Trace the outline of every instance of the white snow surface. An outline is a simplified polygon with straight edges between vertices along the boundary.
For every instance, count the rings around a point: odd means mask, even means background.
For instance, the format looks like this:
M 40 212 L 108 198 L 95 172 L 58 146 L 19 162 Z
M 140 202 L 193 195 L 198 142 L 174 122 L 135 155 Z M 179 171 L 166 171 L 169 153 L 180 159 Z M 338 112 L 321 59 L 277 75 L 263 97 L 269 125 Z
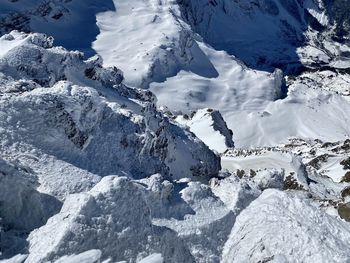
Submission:
M 141 259 L 150 254 L 160 252 L 168 262 L 179 262 L 190 261 L 191 256 L 178 237 L 170 230 L 153 226 L 151 220 L 151 213 L 147 198 L 144 193 L 145 190 L 143 186 L 126 178 L 109 176 L 103 178 L 95 187 L 88 192 L 69 196 L 66 200 L 60 213 L 51 218 L 46 225 L 32 232 L 29 238 L 29 255 L 25 262 L 41 262 L 55 259 L 61 255 L 76 253 L 91 249 L 102 249 L 102 259 L 110 257 L 115 261 L 125 260 L 130 261 Z M 42 242 L 45 237 L 46 243 Z
M 347 262 L 349 258 L 350 231 L 348 223 L 340 221 L 321 210 L 312 200 L 307 198 L 302 193 L 284 192 L 278 190 L 268 189 L 237 217 L 236 221 L 229 238 L 225 245 L 222 262 L 257 262 L 261 260 L 276 262 Z

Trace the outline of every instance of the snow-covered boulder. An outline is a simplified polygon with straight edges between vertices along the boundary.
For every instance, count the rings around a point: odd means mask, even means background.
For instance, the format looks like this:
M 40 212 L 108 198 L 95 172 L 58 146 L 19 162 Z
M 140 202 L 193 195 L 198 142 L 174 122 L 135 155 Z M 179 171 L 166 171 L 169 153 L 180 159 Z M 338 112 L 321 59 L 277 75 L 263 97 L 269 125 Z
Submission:
M 186 212 L 182 217 L 155 218 L 153 221 L 155 225 L 166 227 L 171 229 L 176 232 L 186 245 L 197 262 L 219 262 L 223 246 L 234 223 L 235 215 L 218 197 L 214 195 L 210 188 L 206 185 L 196 182 L 190 182 L 184 185 L 183 189 L 178 193 L 174 192 L 174 200 L 176 195 L 180 194 L 181 199 L 191 210 Z
M 263 190 L 270 188 L 274 188 L 282 190 L 284 188 L 285 170 L 283 169 L 264 169 L 266 170 L 261 170 L 257 172 L 253 179 L 260 189 Z
M 234 142 L 232 136 L 232 131 L 228 127 L 220 112 L 212 109 L 206 108 L 194 112 L 189 115 L 182 115 L 177 117 L 176 120 L 178 122 L 189 127 L 190 131 L 192 132 L 207 145 L 211 149 L 221 153 L 225 152 L 229 148 L 234 148 Z
M 261 191 L 257 185 L 254 181 L 248 180 L 245 178 L 240 178 L 236 175 L 232 175 L 228 177 L 220 180 L 216 178 L 214 178 L 210 181 L 210 185 L 213 193 L 222 200 L 225 205 L 236 214 L 237 214 L 246 207 L 261 194 Z
M 102 251 L 102 259 L 111 258 L 115 261 L 125 260 L 129 262 L 134 262 L 154 253 L 160 253 L 166 262 L 193 262 L 191 255 L 182 242 L 173 231 L 153 225 L 147 198 L 145 198 L 145 187 L 124 177 L 117 177 L 109 176 L 104 178 L 92 189 L 86 193 L 75 194 L 68 197 L 63 206 L 61 212 L 49 219 L 46 225 L 32 232 L 29 237 L 29 255 L 26 262 L 44 262 L 57 259 L 61 256 L 80 253 L 92 249 L 98 249 Z
M 237 217 L 236 221 L 229 238 L 225 245 L 222 262 L 248 262 L 269 261 L 276 260 L 276 262 L 345 262 L 349 260 L 350 231 L 347 223 L 335 217 L 329 215 L 319 207 L 317 203 L 312 200 L 307 198 L 305 194 L 300 192 L 283 192 L 278 190 L 270 189 L 264 191 L 261 196 L 257 199 Z
M 53 43 L 54 39 L 50 36 L 37 33 L 27 34 L 13 30 L 11 33 L 5 35 L 0 38 L 1 47 L 0 56 L 0 67 L 1 73 L 14 80 L 24 80 L 33 81 L 38 84 L 45 87 L 52 86 L 58 81 L 65 80 L 87 85 L 96 85 L 108 87 L 120 84 L 124 78 L 121 71 L 116 68 L 104 69 L 101 65 L 101 60 L 97 57 L 93 57 L 85 62 L 83 59 L 83 53 L 76 51 L 69 52 L 65 49 L 61 47 L 53 47 Z

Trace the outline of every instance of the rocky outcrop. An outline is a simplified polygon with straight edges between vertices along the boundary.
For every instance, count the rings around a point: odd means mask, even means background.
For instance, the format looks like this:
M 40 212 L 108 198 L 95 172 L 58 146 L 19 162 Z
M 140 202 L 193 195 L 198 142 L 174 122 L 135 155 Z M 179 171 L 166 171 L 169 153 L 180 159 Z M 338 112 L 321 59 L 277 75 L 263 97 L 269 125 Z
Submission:
M 7 113 L 0 116 L 0 122 L 3 129 L 0 135 L 2 153 L 9 158 L 19 158 L 22 163 L 31 167 L 38 175 L 42 190 L 63 199 L 66 194 L 89 189 L 103 176 L 121 173 L 138 179 L 159 172 L 170 178 L 177 178 L 199 176 L 215 176 L 220 169 L 220 159 L 191 133 L 182 129 L 158 112 L 155 106 L 155 99 L 151 92 L 126 87 L 122 82 L 123 77 L 120 71 L 114 67 L 106 69 L 102 67 L 98 58 L 93 58 L 85 62 L 79 52 L 69 52 L 61 48 L 52 47 L 52 38 L 39 34 L 25 34 L 14 32 L 0 39 L 2 45 L 8 47 L 0 56 L 1 82 L 1 103 L 0 110 Z M 56 165 L 64 167 L 58 172 Z M 49 161 L 50 165 L 43 165 Z

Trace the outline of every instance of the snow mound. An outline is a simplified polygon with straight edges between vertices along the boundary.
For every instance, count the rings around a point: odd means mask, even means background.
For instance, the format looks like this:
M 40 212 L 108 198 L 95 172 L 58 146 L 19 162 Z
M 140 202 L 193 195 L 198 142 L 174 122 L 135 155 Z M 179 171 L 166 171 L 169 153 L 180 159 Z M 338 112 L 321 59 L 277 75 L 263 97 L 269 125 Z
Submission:
M 327 214 L 323 211 L 311 200 L 301 193 L 285 192 L 270 189 L 266 191 L 238 216 L 229 238 L 225 245 L 222 262 L 257 262 L 260 260 L 270 261 L 279 259 L 279 262 L 344 262 L 349 260 L 349 247 L 350 243 L 348 223 L 343 222 Z
M 211 149 L 221 153 L 225 152 L 229 148 L 234 148 L 234 143 L 232 137 L 232 132 L 227 126 L 222 116 L 219 111 L 214 110 L 206 108 L 196 111 L 190 114 L 190 116 L 186 115 L 179 116 L 175 119 L 180 124 L 188 126 L 191 132 L 192 132 L 207 145 Z
M 145 187 L 124 177 L 117 177 L 109 176 L 103 178 L 96 186 L 87 193 L 75 194 L 68 197 L 65 202 L 60 213 L 51 218 L 46 225 L 32 232 L 29 238 L 29 255 L 26 262 L 44 262 L 48 260 L 54 260 L 64 255 L 75 254 L 91 249 L 98 249 L 102 251 L 102 260 L 111 257 L 114 261 L 126 260 L 130 263 L 154 253 L 160 253 L 166 262 L 191 262 L 191 256 L 189 252 L 175 233 L 167 229 L 153 225 L 151 219 L 151 212 L 148 205 L 148 201 L 144 193 Z

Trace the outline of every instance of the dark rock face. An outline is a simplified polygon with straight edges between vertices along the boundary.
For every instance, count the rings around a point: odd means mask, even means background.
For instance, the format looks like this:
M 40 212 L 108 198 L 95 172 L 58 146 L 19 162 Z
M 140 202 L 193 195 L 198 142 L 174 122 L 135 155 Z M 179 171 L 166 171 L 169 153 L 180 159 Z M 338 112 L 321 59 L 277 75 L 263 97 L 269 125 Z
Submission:
M 281 68 L 286 74 L 297 73 L 304 70 L 305 65 L 300 62 L 300 58 L 297 49 L 311 44 L 324 51 L 322 41 L 330 37 L 332 41 L 344 42 L 349 38 L 350 20 L 348 15 L 350 11 L 350 2 L 346 0 L 330 1 L 325 0 L 321 3 L 315 0 L 312 7 L 328 16 L 328 24 L 323 24 L 309 10 L 310 6 L 300 0 L 252 0 L 246 1 L 238 0 L 234 1 L 222 0 L 217 0 L 214 5 L 202 0 L 193 1 L 187 0 L 178 0 L 184 18 L 192 27 L 198 33 L 210 44 L 216 49 L 224 50 L 240 59 L 250 67 L 265 70 L 271 71 L 275 68 Z M 317 66 L 320 62 L 316 60 L 314 64 L 310 62 L 306 67 Z M 309 32 L 317 33 L 309 36 Z
M 335 35 L 335 39 L 342 41 L 348 40 L 350 36 L 350 15 L 349 17 L 350 9 L 350 2 L 347 0 L 335 0 L 333 1 L 325 1 L 327 5 L 330 14 L 333 20 L 333 24 L 336 26 Z
M 89 57 L 95 54 L 90 44 L 95 40 L 99 32 L 96 22 L 96 14 L 102 12 L 109 10 L 115 10 L 114 4 L 112 0 L 89 0 L 85 1 L 73 0 L 33 0 L 29 1 L 21 0 L 3 0 L 0 4 L 0 36 L 9 33 L 13 30 L 17 30 L 28 33 L 33 32 L 45 33 L 51 35 L 56 39 L 56 43 L 70 50 L 78 50 L 82 51 Z M 80 30 L 83 28 L 88 28 L 88 30 Z M 83 16 L 78 14 L 84 14 Z M 65 32 L 63 35 L 61 32 Z

